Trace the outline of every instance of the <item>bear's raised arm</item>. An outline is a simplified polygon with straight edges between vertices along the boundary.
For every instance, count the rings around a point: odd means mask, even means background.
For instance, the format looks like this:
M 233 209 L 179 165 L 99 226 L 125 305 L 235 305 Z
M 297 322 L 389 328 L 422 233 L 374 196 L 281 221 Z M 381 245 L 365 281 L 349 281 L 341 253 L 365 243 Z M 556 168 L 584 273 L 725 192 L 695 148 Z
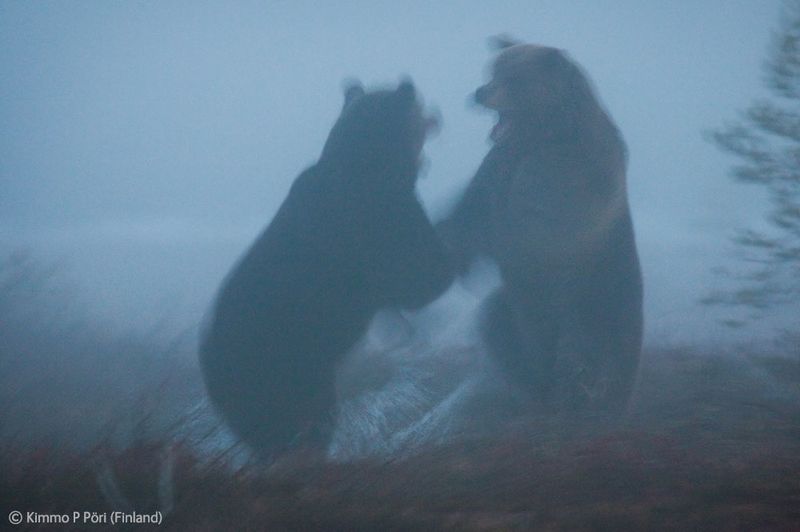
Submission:
M 445 247 L 436 232 L 419 202 L 415 198 L 404 205 L 398 205 L 397 214 L 404 222 L 395 225 L 392 234 L 397 245 L 393 259 L 380 267 L 386 272 L 386 279 L 382 281 L 383 287 L 390 299 L 391 305 L 407 309 L 419 308 L 433 301 L 447 289 L 453 278 L 453 270 L 452 263 Z
M 436 224 L 436 231 L 447 249 L 456 272 L 460 274 L 464 274 L 474 259 L 482 255 L 489 255 L 490 229 L 492 221 L 492 207 L 494 192 L 497 188 L 498 166 L 502 161 L 499 148 L 494 148 L 486 157 L 448 216 Z

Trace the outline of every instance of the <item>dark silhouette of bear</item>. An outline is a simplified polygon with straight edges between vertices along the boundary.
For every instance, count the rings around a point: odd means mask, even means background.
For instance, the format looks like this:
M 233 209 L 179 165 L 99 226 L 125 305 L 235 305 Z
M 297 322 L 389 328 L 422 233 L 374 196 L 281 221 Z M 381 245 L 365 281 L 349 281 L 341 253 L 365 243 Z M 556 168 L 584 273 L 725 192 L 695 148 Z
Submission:
M 256 450 L 267 455 L 298 445 L 319 446 L 328 440 L 330 429 L 330 412 L 335 402 L 334 381 L 335 365 L 362 336 L 375 312 L 384 307 L 419 308 L 446 290 L 453 276 L 448 258 L 414 191 L 424 139 L 436 121 L 425 116 L 411 81 L 403 81 L 396 90 L 381 90 L 365 93 L 359 84 L 346 89 L 345 105 L 328 138 L 318 161 L 298 177 L 273 220 L 226 278 L 214 303 L 213 318 L 201 342 L 200 361 L 209 396 L 234 433 Z
M 620 412 L 625 408 L 634 385 L 641 348 L 642 324 L 642 281 L 626 191 L 626 149 L 618 129 L 598 102 L 584 73 L 559 49 L 503 41 L 490 82 L 476 91 L 476 102 L 497 112 L 499 119 L 491 134 L 493 145 L 451 214 L 437 227 L 462 271 L 476 254 L 488 256 L 498 263 L 503 284 L 484 306 L 483 335 L 493 356 L 512 381 L 546 404 L 546 410 Z

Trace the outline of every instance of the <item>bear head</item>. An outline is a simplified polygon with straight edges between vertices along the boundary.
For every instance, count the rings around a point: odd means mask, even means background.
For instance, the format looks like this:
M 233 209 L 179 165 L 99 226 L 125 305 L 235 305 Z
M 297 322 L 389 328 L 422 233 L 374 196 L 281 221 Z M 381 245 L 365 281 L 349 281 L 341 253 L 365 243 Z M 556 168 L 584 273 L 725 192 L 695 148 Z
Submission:
M 320 160 L 321 164 L 339 164 L 351 171 L 362 171 L 367 179 L 373 178 L 376 173 L 389 177 L 393 177 L 413 186 L 416 180 L 423 146 L 427 137 L 438 129 L 439 119 L 425 109 L 412 82 L 407 79 L 401 82 L 396 89 L 367 91 L 357 82 L 350 82 L 345 89 L 345 100 L 341 113 L 326 142 Z
M 535 136 L 559 136 L 568 135 L 586 113 L 591 113 L 590 106 L 597 106 L 594 94 L 585 75 L 564 51 L 547 46 L 519 43 L 504 37 L 494 38 L 494 45 L 501 50 L 493 62 L 491 80 L 474 93 L 475 102 L 498 113 L 498 121 L 491 134 L 494 143 L 504 143 L 510 140 Z

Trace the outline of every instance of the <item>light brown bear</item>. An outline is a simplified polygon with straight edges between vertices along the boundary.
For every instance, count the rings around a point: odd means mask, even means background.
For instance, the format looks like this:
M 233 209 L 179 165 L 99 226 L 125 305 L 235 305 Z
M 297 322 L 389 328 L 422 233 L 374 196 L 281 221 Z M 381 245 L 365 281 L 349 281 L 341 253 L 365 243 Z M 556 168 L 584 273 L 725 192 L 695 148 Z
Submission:
M 551 47 L 514 43 L 501 38 L 491 80 L 475 92 L 475 102 L 497 112 L 500 117 L 490 136 L 494 144 L 452 212 L 437 228 L 463 271 L 480 254 L 496 261 L 504 283 L 485 304 L 483 320 L 484 338 L 491 353 L 510 379 L 544 404 L 547 410 L 622 412 L 633 390 L 641 348 L 642 326 L 642 281 L 626 191 L 627 152 L 619 131 L 599 103 L 584 72 L 562 51 Z

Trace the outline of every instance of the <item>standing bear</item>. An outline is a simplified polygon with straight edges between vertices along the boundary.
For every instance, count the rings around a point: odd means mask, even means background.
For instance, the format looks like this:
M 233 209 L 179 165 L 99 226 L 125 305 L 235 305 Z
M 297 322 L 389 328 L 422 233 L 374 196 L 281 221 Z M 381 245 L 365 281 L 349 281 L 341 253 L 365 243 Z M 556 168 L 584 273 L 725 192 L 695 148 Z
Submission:
M 235 434 L 261 454 L 275 453 L 297 445 L 323 445 L 330 435 L 330 413 L 335 403 L 335 366 L 347 351 L 361 338 L 375 312 L 384 307 L 419 308 L 445 291 L 452 278 L 449 259 L 417 197 L 415 189 L 423 144 L 436 121 L 426 116 L 410 81 L 404 81 L 394 90 L 379 90 L 365 93 L 360 84 L 347 88 L 344 107 L 326 142 L 318 162 L 300 174 L 272 221 L 226 278 L 216 298 L 211 321 L 201 341 L 200 361 L 209 397 Z
M 511 381 L 525 390 L 551 410 L 620 412 L 625 408 L 634 385 L 641 348 L 642 324 L 642 280 L 626 192 L 626 149 L 619 131 L 598 101 L 583 71 L 559 49 L 500 40 L 491 80 L 474 94 L 477 103 L 497 112 L 499 119 L 491 133 L 492 147 L 451 214 L 437 228 L 462 272 L 474 256 L 485 255 L 497 262 L 503 283 L 484 305 L 483 336 L 490 352 Z

